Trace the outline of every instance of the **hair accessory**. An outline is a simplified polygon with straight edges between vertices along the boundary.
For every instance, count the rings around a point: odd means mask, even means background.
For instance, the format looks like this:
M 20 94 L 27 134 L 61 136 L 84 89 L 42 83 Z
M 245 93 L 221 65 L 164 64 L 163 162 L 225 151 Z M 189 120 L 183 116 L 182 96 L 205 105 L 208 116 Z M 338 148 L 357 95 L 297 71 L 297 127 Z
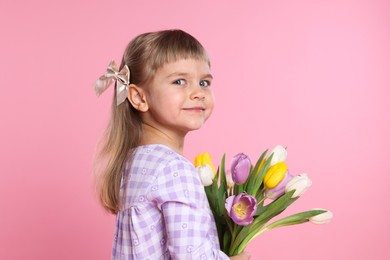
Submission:
M 128 95 L 128 87 L 130 80 L 130 71 L 127 65 L 124 66 L 121 71 L 119 71 L 114 61 L 111 61 L 105 73 L 95 82 L 93 86 L 95 90 L 97 96 L 99 96 L 112 84 L 115 79 L 116 83 L 116 87 L 117 105 L 119 105 L 124 101 L 125 101 Z

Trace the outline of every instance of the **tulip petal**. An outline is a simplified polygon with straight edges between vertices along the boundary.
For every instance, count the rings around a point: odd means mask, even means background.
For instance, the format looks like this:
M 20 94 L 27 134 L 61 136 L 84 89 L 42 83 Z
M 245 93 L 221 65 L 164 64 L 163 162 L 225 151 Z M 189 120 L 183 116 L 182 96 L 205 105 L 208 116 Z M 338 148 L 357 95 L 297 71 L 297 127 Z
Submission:
M 250 160 L 248 156 L 242 153 L 240 153 L 233 157 L 231 165 L 231 172 L 233 181 L 239 185 L 245 183 L 249 175 L 250 171 L 251 164 Z
M 231 170 L 227 170 L 225 174 L 226 182 L 227 186 L 229 189 L 233 187 L 234 185 L 234 183 L 231 172 L 229 171 Z
M 225 207 L 228 213 L 229 213 L 232 207 L 235 196 L 236 195 L 231 195 L 233 196 L 228 197 L 225 202 Z
M 326 210 L 326 212 L 309 218 L 309 221 L 314 224 L 324 224 L 328 223 L 332 220 L 333 216 L 333 213 L 330 211 Z M 323 210 L 325 209 L 316 208 L 312 210 Z
M 290 180 L 287 184 L 285 188 L 285 191 L 288 192 L 292 190 L 296 190 L 295 191 L 293 195 L 292 198 L 298 197 L 304 194 L 306 191 L 312 184 L 311 180 L 308 177 L 306 173 L 303 173 L 297 176 L 296 176 Z
M 265 196 L 270 199 L 275 200 L 284 194 L 285 194 L 285 189 L 287 184 L 293 179 L 293 175 L 291 174 L 289 170 L 288 169 L 282 181 L 275 187 L 270 189 L 266 189 L 265 192 Z
M 233 195 L 226 199 L 225 207 L 227 211 L 229 216 L 236 224 L 244 226 L 248 225 L 253 222 L 253 217 L 256 212 L 257 208 L 257 203 L 256 199 L 252 196 L 245 193 L 242 193 L 236 196 Z
M 264 177 L 264 184 L 266 187 L 266 188 L 270 189 L 275 187 L 284 179 L 288 169 L 287 165 L 283 162 L 279 162 L 268 169 L 268 170 Z
M 280 145 L 276 145 L 271 152 L 272 155 L 273 153 L 272 159 L 270 165 L 271 166 L 272 166 L 280 162 L 282 162 L 286 160 L 287 156 L 287 152 L 286 148 Z
M 214 175 L 214 174 L 211 168 L 208 164 L 207 164 L 203 166 L 199 166 L 196 168 L 199 174 L 201 181 L 204 186 L 208 186 L 212 184 L 213 183 Z

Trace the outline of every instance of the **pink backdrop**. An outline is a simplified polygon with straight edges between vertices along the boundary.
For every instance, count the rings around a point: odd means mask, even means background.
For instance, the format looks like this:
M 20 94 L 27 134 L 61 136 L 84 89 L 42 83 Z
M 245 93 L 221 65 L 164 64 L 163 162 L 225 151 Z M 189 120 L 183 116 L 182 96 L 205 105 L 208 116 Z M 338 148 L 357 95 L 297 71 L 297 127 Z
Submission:
M 256 159 L 264 149 L 280 144 L 288 146 L 289 156 L 287 162 L 294 174 L 307 171 L 314 185 L 287 213 L 319 207 L 331 209 L 336 217 L 329 225 L 319 226 L 308 224 L 275 230 L 256 238 L 248 249 L 256 259 L 389 259 L 390 223 L 388 153 L 390 145 L 390 2 L 376 0 L 280 1 L 160 1 L 51 1 L 0 1 L 1 42 L 0 148 L 0 206 L 0 259 L 109 259 L 115 218 L 104 212 L 94 196 L 91 174 L 92 160 L 96 142 L 107 120 L 112 91 L 97 100 L 90 86 L 113 58 L 119 62 L 126 43 L 138 33 L 170 28 L 181 28 L 196 36 L 207 48 L 211 57 L 217 105 L 214 115 L 202 130 L 189 135 L 185 150 L 186 156 L 190 158 L 206 150 L 213 155 L 216 165 L 225 151 L 228 158 L 241 151 Z

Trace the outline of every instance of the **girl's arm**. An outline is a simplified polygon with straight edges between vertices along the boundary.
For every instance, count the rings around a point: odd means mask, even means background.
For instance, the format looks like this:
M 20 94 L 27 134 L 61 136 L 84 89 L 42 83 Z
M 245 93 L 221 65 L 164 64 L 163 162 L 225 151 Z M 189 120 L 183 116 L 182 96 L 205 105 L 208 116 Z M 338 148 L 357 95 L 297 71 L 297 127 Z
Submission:
M 208 216 L 202 213 L 203 210 L 192 205 L 174 202 L 164 203 L 162 208 L 166 227 L 168 248 L 173 259 L 229 259 L 228 256 L 219 250 L 219 245 L 216 240 L 210 232 L 210 228 Z
M 157 177 L 158 181 L 155 191 L 155 199 L 163 215 L 165 224 L 166 240 L 162 242 L 167 244 L 168 249 L 173 259 L 230 259 L 227 255 L 220 251 L 218 238 L 215 225 L 202 184 L 201 184 L 198 174 L 190 163 L 182 160 L 173 160 L 164 168 L 162 176 Z M 237 260 L 246 258 L 236 258 Z

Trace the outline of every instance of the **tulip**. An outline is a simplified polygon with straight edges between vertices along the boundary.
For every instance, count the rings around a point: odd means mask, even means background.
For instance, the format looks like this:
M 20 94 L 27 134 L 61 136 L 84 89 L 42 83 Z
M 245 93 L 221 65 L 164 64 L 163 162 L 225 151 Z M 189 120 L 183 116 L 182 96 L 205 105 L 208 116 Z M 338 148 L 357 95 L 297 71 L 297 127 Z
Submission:
M 211 156 L 206 152 L 204 152 L 204 153 L 197 156 L 196 157 L 194 161 L 194 166 L 196 167 L 200 166 L 209 165 L 212 170 L 214 174 L 215 177 L 216 173 L 215 169 L 211 160 Z
M 240 153 L 233 157 L 231 164 L 231 170 L 232 178 L 235 183 L 240 185 L 241 184 L 245 183 L 248 177 L 250 172 L 251 164 L 250 160 L 248 156 L 242 153 Z
M 291 174 L 288 169 L 282 181 L 275 187 L 270 189 L 266 189 L 265 192 L 265 196 L 270 199 L 275 200 L 284 194 L 285 194 L 285 189 L 287 184 L 290 183 L 293 178 L 294 178 L 292 174 Z
M 314 224 L 325 224 L 330 222 L 333 217 L 333 213 L 332 212 L 327 210 L 327 211 L 323 213 L 309 218 L 309 221 Z M 323 209 L 315 208 L 317 209 L 312 209 L 315 210 L 325 210 Z
M 233 187 L 234 186 L 234 182 L 232 178 L 232 175 L 230 170 L 226 170 L 226 174 L 225 172 L 227 186 L 229 189 Z
M 196 157 L 194 161 L 194 165 L 200 176 L 201 181 L 204 186 L 208 186 L 211 185 L 216 175 L 216 172 L 211 160 L 211 156 L 206 152 L 202 154 L 197 156 Z
M 280 145 L 276 145 L 271 152 L 271 154 L 273 154 L 270 164 L 270 166 L 272 166 L 280 162 L 282 162 L 286 160 L 287 156 L 287 152 L 286 148 Z
M 306 191 L 312 184 L 311 180 L 308 177 L 306 173 L 303 173 L 297 176 L 296 176 L 289 181 L 285 187 L 285 191 L 286 193 L 292 190 L 295 190 L 294 195 L 293 193 L 292 198 L 298 197 L 305 193 Z
M 287 165 L 283 162 L 279 162 L 268 169 L 268 170 L 264 177 L 264 184 L 266 188 L 271 189 L 276 187 L 285 177 L 286 173 L 288 169 Z
M 242 193 L 238 195 L 232 195 L 226 199 L 225 207 L 227 211 L 230 218 L 237 224 L 242 226 L 246 226 L 252 223 L 254 219 L 253 217 L 256 212 L 257 208 L 257 203 L 256 198 L 252 196 L 245 193 Z
M 210 165 L 206 164 L 206 165 L 196 167 L 197 172 L 198 171 L 201 181 L 204 186 L 210 186 L 213 182 L 214 176 L 215 176 L 212 169 L 211 169 Z

